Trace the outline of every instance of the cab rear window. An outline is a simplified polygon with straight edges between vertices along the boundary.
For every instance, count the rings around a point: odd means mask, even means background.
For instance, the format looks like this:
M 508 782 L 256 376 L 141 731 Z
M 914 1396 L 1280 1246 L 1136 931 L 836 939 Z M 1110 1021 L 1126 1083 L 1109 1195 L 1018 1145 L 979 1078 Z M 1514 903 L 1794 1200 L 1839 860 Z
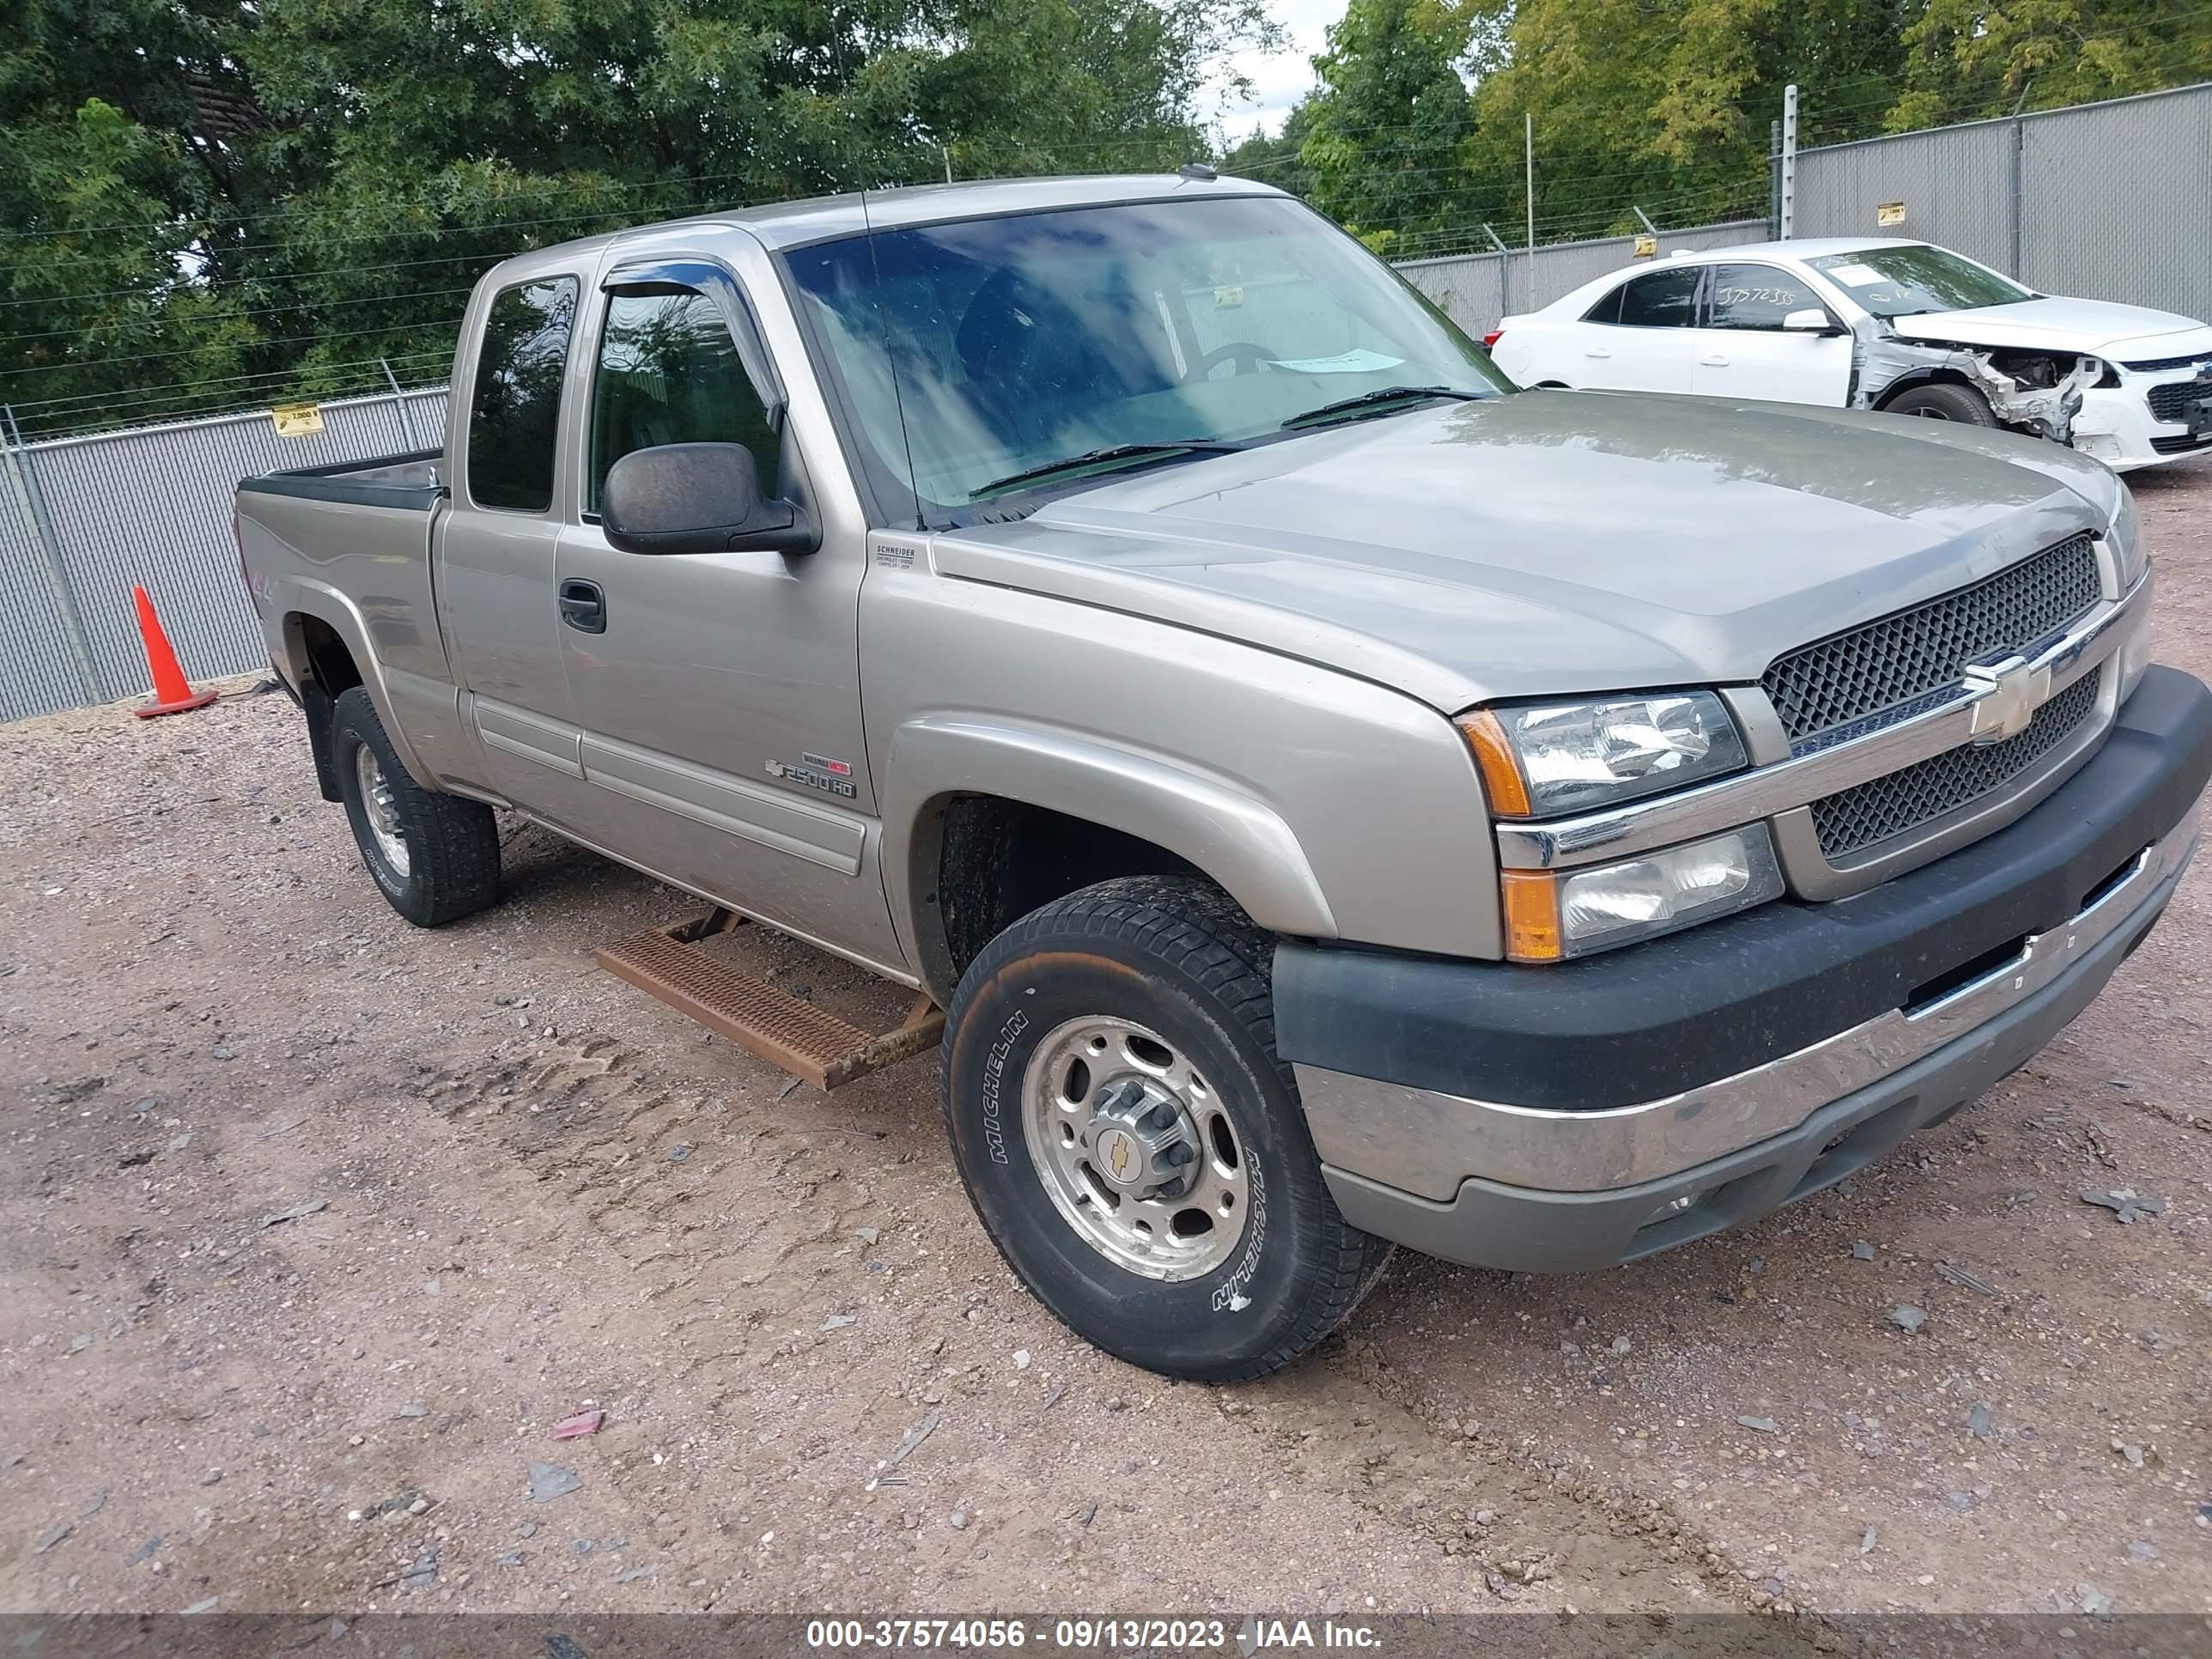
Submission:
M 471 500 L 479 507 L 534 513 L 549 511 L 552 501 L 560 392 L 576 310 L 579 286 L 575 277 L 563 276 L 518 284 L 500 291 L 489 308 L 472 390 L 466 459 L 467 486 Z

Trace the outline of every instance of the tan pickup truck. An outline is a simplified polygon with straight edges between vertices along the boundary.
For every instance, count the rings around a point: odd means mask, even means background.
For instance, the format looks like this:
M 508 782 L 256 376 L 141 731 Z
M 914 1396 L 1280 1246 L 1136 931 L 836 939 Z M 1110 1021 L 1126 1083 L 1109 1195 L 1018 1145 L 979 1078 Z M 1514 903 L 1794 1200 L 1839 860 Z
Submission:
M 278 672 L 302 704 L 325 794 L 344 804 L 370 874 L 409 921 L 447 924 L 498 898 L 497 809 L 511 810 L 711 903 L 708 920 L 610 950 L 608 965 L 825 1086 L 939 1043 L 950 1141 L 979 1216 L 1018 1274 L 1079 1333 L 1139 1364 L 1194 1378 L 1249 1377 L 1289 1361 L 1346 1318 L 1398 1242 L 1456 1261 L 1538 1272 L 1596 1269 L 1705 1236 L 1835 1182 L 2015 1069 L 2083 1008 L 2157 920 L 2191 856 L 2212 752 L 2212 695 L 2150 659 L 2150 568 L 2129 493 L 2101 464 L 2013 434 L 1833 410 L 1513 388 L 1466 335 L 1351 240 L 1281 193 L 1194 168 L 1164 177 L 1017 181 L 799 203 L 622 233 L 509 259 L 476 289 L 456 362 L 445 451 L 246 481 L 237 506 L 243 565 Z M 696 935 L 737 915 L 787 931 L 917 992 L 905 1025 L 867 1033 L 707 958 Z

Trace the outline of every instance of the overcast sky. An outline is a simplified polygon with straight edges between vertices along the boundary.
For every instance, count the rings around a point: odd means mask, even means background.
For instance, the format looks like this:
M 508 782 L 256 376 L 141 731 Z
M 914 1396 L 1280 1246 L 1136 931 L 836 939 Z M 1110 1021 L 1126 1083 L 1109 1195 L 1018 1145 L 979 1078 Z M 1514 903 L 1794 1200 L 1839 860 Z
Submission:
M 1316 81 L 1310 59 L 1325 48 L 1325 29 L 1342 15 L 1347 0 L 1270 0 L 1267 10 L 1290 37 L 1290 46 L 1283 52 L 1267 54 L 1248 52 L 1236 55 L 1234 64 L 1253 83 L 1255 102 L 1231 105 L 1224 112 L 1223 124 L 1232 143 L 1263 125 L 1271 131 L 1279 130 L 1284 117 Z

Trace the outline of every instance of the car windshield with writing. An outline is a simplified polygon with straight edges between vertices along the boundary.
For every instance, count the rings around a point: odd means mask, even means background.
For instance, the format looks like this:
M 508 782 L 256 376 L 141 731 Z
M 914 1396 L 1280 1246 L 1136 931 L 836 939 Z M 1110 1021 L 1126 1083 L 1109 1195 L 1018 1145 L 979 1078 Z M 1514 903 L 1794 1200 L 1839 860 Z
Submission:
M 2036 298 L 2033 291 L 1955 253 L 1928 245 L 1909 245 L 1865 249 L 1813 258 L 1808 263 L 1847 292 L 1855 302 L 1876 317 L 1888 318 L 2011 304 Z
M 818 243 L 786 256 L 817 343 L 843 392 L 853 447 L 885 508 L 940 523 L 970 521 L 1008 500 L 1144 467 L 1169 465 L 1437 401 L 1492 396 L 1512 389 L 1481 349 L 1440 311 L 1353 241 L 1301 204 L 1281 198 L 1218 197 L 1119 204 L 920 226 Z

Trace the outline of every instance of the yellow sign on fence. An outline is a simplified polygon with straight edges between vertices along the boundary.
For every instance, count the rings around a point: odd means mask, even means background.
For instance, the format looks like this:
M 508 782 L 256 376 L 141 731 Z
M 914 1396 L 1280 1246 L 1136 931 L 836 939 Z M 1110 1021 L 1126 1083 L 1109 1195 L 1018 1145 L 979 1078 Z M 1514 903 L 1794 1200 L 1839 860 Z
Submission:
M 276 435 L 287 437 L 301 437 L 318 434 L 325 430 L 323 416 L 319 403 L 309 403 L 275 405 L 271 410 L 272 421 Z
M 1633 254 L 1636 258 L 1655 258 L 1657 252 L 1657 239 L 1656 235 L 1646 234 L 1639 234 L 1634 238 Z
M 1878 228 L 1892 228 L 1903 224 L 1906 216 L 1906 208 L 1904 201 L 1881 203 L 1877 207 L 1876 214 Z

